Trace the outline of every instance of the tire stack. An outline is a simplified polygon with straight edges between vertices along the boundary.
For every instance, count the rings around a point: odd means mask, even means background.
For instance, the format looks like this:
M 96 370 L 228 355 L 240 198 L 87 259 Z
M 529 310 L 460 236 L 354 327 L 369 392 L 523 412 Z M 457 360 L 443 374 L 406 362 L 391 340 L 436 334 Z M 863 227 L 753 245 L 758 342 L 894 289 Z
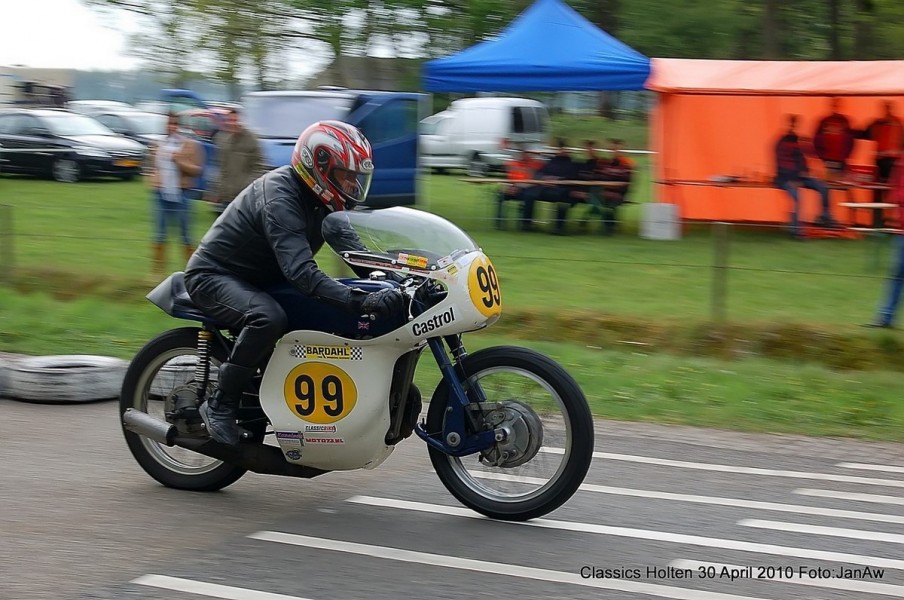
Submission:
M 69 404 L 118 399 L 129 362 L 111 357 L 87 355 L 25 356 L 3 354 L 0 358 L 0 396 L 25 402 L 45 404 Z

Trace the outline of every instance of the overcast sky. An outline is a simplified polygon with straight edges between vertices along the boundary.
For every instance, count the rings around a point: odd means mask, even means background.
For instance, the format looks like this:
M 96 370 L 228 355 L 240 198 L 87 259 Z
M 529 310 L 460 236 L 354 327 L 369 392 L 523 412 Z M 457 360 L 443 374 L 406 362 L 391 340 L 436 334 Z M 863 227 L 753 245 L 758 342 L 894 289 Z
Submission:
M 114 27 L 131 33 L 137 26 L 136 17 L 122 10 L 111 16 L 111 11 L 100 12 L 89 8 L 77 0 L 0 0 L 2 15 L 0 19 L 0 65 L 19 65 L 48 68 L 103 69 L 130 68 L 136 66 L 136 60 L 126 55 L 126 36 L 116 31 Z

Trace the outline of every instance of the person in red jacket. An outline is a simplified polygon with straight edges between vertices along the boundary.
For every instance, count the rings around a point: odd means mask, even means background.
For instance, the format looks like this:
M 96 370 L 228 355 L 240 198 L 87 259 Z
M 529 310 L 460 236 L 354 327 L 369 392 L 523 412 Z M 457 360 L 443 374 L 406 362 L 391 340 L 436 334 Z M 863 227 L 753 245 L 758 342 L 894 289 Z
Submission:
M 847 161 L 853 150 L 856 133 L 852 128 L 848 117 L 841 113 L 841 100 L 834 96 L 831 100 L 831 114 L 820 120 L 816 128 L 813 138 L 813 145 L 817 156 L 825 163 L 828 179 L 841 179 L 847 170 Z
M 883 101 L 884 115 L 870 123 L 864 131 L 863 137 L 876 143 L 875 153 L 876 183 L 885 183 L 889 181 L 893 166 L 898 158 L 904 154 L 904 123 L 895 115 L 890 101 Z M 883 202 L 885 190 L 877 189 L 874 192 L 874 202 Z

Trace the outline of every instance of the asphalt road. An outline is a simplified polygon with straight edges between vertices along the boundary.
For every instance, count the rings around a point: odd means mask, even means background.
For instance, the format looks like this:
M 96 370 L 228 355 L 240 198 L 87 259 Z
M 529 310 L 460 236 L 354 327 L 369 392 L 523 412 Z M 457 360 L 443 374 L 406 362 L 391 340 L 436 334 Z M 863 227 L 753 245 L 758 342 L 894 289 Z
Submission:
M 222 493 L 196 494 L 162 488 L 142 472 L 125 448 L 113 402 L 69 406 L 35 405 L 0 399 L 0 598 L 11 600 L 164 599 L 309 600 L 427 598 L 561 598 L 812 599 L 904 597 L 904 446 L 727 433 L 688 428 L 602 423 L 597 426 L 597 455 L 583 489 L 564 507 L 528 525 L 493 522 L 464 509 L 444 490 L 431 468 L 421 441 L 409 438 L 378 470 L 328 474 L 310 481 L 249 474 Z

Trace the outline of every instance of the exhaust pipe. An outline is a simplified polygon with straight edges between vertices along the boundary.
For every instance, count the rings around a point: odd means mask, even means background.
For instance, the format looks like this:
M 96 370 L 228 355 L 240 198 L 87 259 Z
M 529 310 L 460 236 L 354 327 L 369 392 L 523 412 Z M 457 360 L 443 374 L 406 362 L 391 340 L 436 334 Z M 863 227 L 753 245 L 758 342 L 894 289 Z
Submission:
M 177 433 L 176 427 L 170 424 L 153 417 L 144 412 L 130 408 L 127 408 L 122 417 L 124 427 L 128 430 L 148 438 L 159 443 L 169 446 L 174 446 Z
M 329 472 L 329 471 L 288 462 L 279 448 L 261 443 L 243 443 L 236 446 L 226 446 L 206 437 L 202 438 L 179 435 L 176 427 L 149 415 L 142 411 L 128 408 L 123 415 L 122 420 L 125 428 L 159 443 L 169 446 L 178 446 L 256 473 L 277 475 L 309 479 Z

